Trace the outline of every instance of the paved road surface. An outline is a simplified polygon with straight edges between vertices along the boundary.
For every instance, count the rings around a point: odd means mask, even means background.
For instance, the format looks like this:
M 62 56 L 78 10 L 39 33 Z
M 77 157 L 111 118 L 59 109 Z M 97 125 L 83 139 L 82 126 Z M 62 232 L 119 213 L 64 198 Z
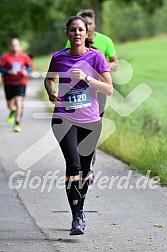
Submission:
M 155 189 L 150 189 L 148 185 L 154 182 L 154 187 L 156 181 L 147 181 L 143 175 L 131 171 L 127 165 L 116 159 L 98 150 L 97 155 L 97 161 L 95 165 L 96 181 L 94 185 L 89 188 L 89 192 L 86 202 L 85 208 L 87 220 L 87 229 L 84 235 L 76 237 L 69 236 L 69 231 L 71 223 L 71 216 L 65 193 L 63 181 L 64 169 L 65 163 L 59 147 L 50 130 L 50 120 L 43 118 L 46 111 L 44 104 L 37 99 L 37 95 L 43 84 L 41 80 L 31 80 L 27 90 L 26 106 L 24 113 L 21 133 L 13 133 L 12 126 L 7 124 L 6 119 L 8 112 L 5 103 L 3 89 L 0 89 L 0 252 L 50 252 L 55 251 L 83 252 L 87 251 L 94 252 L 106 252 L 110 251 L 117 252 L 128 252 L 132 251 L 141 252 L 167 252 L 167 187 L 158 187 Z M 13 185 L 18 189 L 10 189 Z M 146 189 L 140 188 L 145 185 Z

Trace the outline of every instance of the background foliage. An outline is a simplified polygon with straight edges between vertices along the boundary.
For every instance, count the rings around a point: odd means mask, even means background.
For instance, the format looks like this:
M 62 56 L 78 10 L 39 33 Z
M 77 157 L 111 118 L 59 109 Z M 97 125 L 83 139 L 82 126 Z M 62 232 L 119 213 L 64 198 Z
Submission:
M 166 32 L 167 12 L 167 0 L 113 0 L 107 1 L 103 0 L 84 0 L 80 1 L 76 0 L 66 0 L 62 2 L 61 0 L 28 0 L 24 1 L 20 0 L 0 0 L 1 31 L 0 36 L 0 54 L 6 50 L 10 39 L 14 37 L 18 37 L 29 42 L 29 53 L 35 55 L 48 54 L 63 47 L 65 43 L 64 25 L 69 16 L 75 15 L 79 10 L 87 8 L 94 8 L 96 13 L 97 31 L 103 29 L 103 32 L 109 35 L 116 41 L 123 41 L 138 39 L 138 38 L 151 36 L 159 32 Z

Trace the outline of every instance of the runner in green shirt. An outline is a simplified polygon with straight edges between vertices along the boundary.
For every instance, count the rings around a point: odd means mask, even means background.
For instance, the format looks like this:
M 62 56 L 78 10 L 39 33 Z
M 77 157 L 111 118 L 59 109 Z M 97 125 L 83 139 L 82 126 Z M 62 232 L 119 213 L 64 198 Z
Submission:
M 88 24 L 88 34 L 90 39 L 94 42 L 93 45 L 95 47 L 102 52 L 110 64 L 111 71 L 116 71 L 118 67 L 118 63 L 117 58 L 115 47 L 112 40 L 107 36 L 101 33 L 95 31 L 95 26 L 96 28 L 95 21 L 95 14 L 93 10 L 90 9 L 79 12 L 77 15 L 84 17 L 87 20 Z M 67 41 L 66 48 L 70 47 L 70 45 L 69 41 Z

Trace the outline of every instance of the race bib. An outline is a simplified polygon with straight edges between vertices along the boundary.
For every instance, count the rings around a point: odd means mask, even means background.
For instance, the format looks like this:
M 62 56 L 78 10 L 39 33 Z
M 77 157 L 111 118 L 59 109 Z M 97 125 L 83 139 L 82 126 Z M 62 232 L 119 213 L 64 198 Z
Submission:
M 23 64 L 20 62 L 12 62 L 11 65 L 13 70 L 21 71 L 22 67 Z
M 74 88 L 68 91 L 65 96 L 65 109 L 68 110 L 81 108 L 91 106 L 91 101 L 90 92 L 88 87 L 86 87 L 77 89 Z

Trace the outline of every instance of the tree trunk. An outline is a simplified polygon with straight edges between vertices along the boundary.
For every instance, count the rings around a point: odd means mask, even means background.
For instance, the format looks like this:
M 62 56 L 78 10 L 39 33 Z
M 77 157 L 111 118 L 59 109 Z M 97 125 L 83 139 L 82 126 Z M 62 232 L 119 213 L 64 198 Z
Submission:
M 96 19 L 95 18 L 96 24 L 96 30 L 100 32 L 102 31 L 102 4 L 103 0 L 92 0 L 88 1 L 90 2 L 89 4 L 91 9 L 93 9 L 95 11 Z

